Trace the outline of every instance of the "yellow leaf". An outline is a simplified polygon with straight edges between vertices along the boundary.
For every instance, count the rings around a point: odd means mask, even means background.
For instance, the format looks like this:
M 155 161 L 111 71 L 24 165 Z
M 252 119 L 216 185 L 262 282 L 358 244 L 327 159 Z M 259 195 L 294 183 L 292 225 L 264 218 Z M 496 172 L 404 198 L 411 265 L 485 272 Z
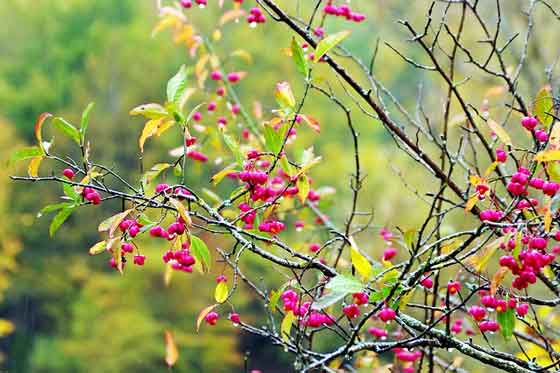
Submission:
M 159 119 L 154 119 L 147 122 L 146 123 L 144 127 L 141 135 L 139 139 L 139 147 L 143 153 L 143 149 L 145 141 L 150 137 L 151 137 L 156 134 L 159 124 L 161 120 Z
M 10 334 L 15 330 L 15 326 L 14 325 L 11 321 L 3 319 L 0 319 L 0 338 L 4 337 Z
M 169 200 L 171 204 L 175 207 L 181 217 L 188 226 L 192 226 L 192 221 L 188 212 L 188 211 L 184 205 L 179 201 L 175 199 L 171 198 Z
M 500 140 L 501 141 L 507 145 L 512 145 L 511 139 L 509 135 L 502 126 L 493 120 L 488 118 L 487 123 L 490 128 L 496 135 Z
M 211 177 L 211 183 L 215 185 L 219 184 L 223 179 L 226 176 L 231 173 L 238 172 L 235 168 L 235 164 L 233 164 L 228 166 L 222 170 L 218 172 Z
M 292 311 L 288 311 L 285 315 L 285 316 L 281 324 L 281 335 L 283 340 L 287 342 L 289 341 L 290 333 L 292 325 L 295 319 L 295 315 Z
M 40 114 L 36 121 L 34 129 L 36 138 L 39 146 L 44 150 L 44 148 L 42 140 L 42 127 L 47 118 L 53 117 L 51 116 L 53 115 L 47 112 L 45 112 Z
M 465 205 L 465 212 L 470 212 L 474 207 L 478 201 L 478 199 L 479 201 L 477 193 L 468 199 Z
M 198 332 L 201 324 L 204 319 L 218 304 L 213 304 L 203 309 L 199 314 L 196 321 L 196 330 L 198 334 Z
M 166 330 L 165 333 L 165 344 L 166 348 L 165 361 L 167 363 L 168 367 L 172 367 L 176 362 L 178 359 L 178 350 L 176 345 L 172 334 L 170 331 Z
M 89 255 L 96 255 L 105 251 L 106 249 L 107 244 L 106 241 L 101 241 L 93 245 L 89 250 Z
M 538 162 L 545 162 L 556 161 L 560 160 L 560 150 L 547 150 L 539 152 L 535 155 L 534 160 Z
M 503 243 L 508 241 L 510 237 L 510 234 L 499 238 L 488 244 L 479 255 L 474 256 L 469 259 L 469 263 L 474 266 L 477 272 L 482 272 L 486 267 L 489 261 L 494 254 L 500 246 Z
M 489 175 L 495 170 L 498 165 L 498 163 L 499 162 L 495 161 L 486 169 L 485 173 L 485 177 L 491 176 Z
M 172 267 L 171 265 L 166 265 L 166 267 L 164 273 L 164 284 L 167 288 L 170 285 L 173 274 L 175 272 Z M 179 242 L 179 240 L 177 240 L 175 241 Z
M 302 204 L 304 203 L 307 198 L 308 195 L 310 190 L 310 186 L 308 178 L 306 175 L 303 174 L 298 177 L 297 182 L 298 193 L 297 195 Z
M 369 279 L 371 273 L 372 267 L 368 260 L 360 253 L 358 249 L 355 241 L 353 237 L 350 237 L 350 241 L 351 245 L 350 249 L 351 253 L 351 260 L 353 265 L 357 271 L 365 280 Z
M 215 288 L 214 297 L 217 303 L 223 303 L 227 300 L 228 296 L 228 292 L 229 292 L 227 284 L 225 281 L 220 281 Z
M 408 292 L 400 298 L 399 305 L 399 307 L 407 306 L 415 292 L 416 288 L 414 288 Z
M 230 56 L 234 57 L 238 57 L 242 59 L 248 64 L 252 64 L 253 60 L 251 54 L 244 50 L 238 49 L 240 50 L 236 50 L 231 53 Z
M 43 156 L 39 156 L 37 157 L 33 157 L 30 162 L 28 168 L 28 172 L 29 176 L 33 177 L 37 177 L 38 173 L 39 167 L 43 159 Z
M 545 86 L 538 92 L 534 102 L 533 108 L 533 112 L 540 122 L 542 124 L 547 128 L 551 125 L 554 119 L 549 113 L 554 113 L 554 99 L 549 86 Z

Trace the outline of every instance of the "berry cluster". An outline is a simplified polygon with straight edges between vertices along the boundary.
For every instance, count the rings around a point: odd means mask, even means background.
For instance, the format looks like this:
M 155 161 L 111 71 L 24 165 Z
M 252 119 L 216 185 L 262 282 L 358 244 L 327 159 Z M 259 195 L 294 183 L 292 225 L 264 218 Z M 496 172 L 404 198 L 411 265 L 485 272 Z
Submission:
M 366 19 L 365 15 L 357 12 L 353 12 L 347 4 L 343 4 L 339 6 L 333 5 L 331 1 L 323 9 L 324 13 L 328 15 L 332 15 L 338 17 L 343 17 L 349 21 L 358 22 L 356 23 L 362 22 Z

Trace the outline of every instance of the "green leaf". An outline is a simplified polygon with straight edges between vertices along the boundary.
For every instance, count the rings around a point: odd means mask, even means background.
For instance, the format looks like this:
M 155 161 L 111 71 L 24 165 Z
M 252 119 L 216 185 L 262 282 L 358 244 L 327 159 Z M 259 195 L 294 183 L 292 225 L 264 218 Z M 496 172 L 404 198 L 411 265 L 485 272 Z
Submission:
M 326 308 L 344 298 L 348 292 L 344 291 L 335 291 L 325 294 L 321 297 L 314 303 L 313 302 L 312 308 L 316 310 L 320 310 Z
M 142 183 L 145 187 L 146 186 L 152 182 L 155 178 L 159 176 L 160 173 L 171 166 L 171 164 L 167 163 L 159 163 L 152 166 L 151 169 L 146 172 L 145 173 L 142 178 Z
M 225 143 L 234 155 L 237 162 L 240 167 L 243 167 L 243 155 L 240 150 L 239 143 L 226 133 L 222 132 L 222 135 Z
M 156 103 L 147 103 L 149 104 L 144 104 L 136 107 L 132 109 L 129 113 L 131 115 L 140 115 L 148 119 L 160 119 L 169 115 L 168 111 L 161 105 Z
M 514 309 L 508 307 L 506 312 L 497 312 L 497 321 L 500 326 L 501 333 L 507 341 L 512 337 L 515 324 L 515 318 Z
M 38 212 L 37 217 L 39 218 L 46 214 L 68 207 L 72 206 L 72 204 L 67 202 L 63 202 L 63 203 L 48 205 L 44 207 Z
M 67 136 L 73 140 L 78 144 L 80 144 L 81 138 L 80 132 L 71 124 L 67 121 L 64 119 L 60 117 L 55 117 L 52 122 L 53 125 L 63 133 Z
M 80 125 L 80 130 L 79 130 L 81 137 L 81 141 L 83 145 L 85 137 L 85 136 L 87 129 L 89 125 L 89 120 L 90 114 L 94 106 L 94 102 L 90 102 L 83 112 L 82 113 Z
M 51 222 L 49 229 L 49 233 L 50 237 L 54 236 L 56 232 L 68 218 L 72 213 L 75 208 L 72 204 L 72 206 L 61 209 L 55 216 Z
M 37 146 L 33 146 L 17 150 L 11 154 L 10 162 L 14 162 L 22 160 L 25 160 L 37 157 L 44 155 L 44 153 L 42 149 Z
M 338 275 L 333 278 L 326 284 L 325 288 L 334 292 L 339 292 L 354 293 L 359 292 L 363 290 L 364 286 L 358 279 L 352 276 L 342 275 Z
M 294 61 L 296 65 L 297 70 L 302 74 L 307 77 L 309 68 L 308 65 L 307 60 L 305 57 L 304 52 L 302 48 L 295 38 L 292 38 L 291 47 L 292 56 Z
M 81 197 L 80 194 L 75 191 L 72 185 L 65 183 L 63 183 L 63 190 L 65 195 L 74 201 L 78 201 Z
M 280 298 L 281 294 L 281 292 L 279 291 L 273 290 L 270 292 L 269 299 L 268 307 L 270 311 L 270 312 L 274 313 L 276 311 L 276 307 Z
M 551 125 L 554 119 L 549 113 L 554 113 L 554 103 L 552 95 L 548 89 L 544 86 L 537 94 L 535 98 L 533 111 L 536 116 L 541 123 L 547 128 Z
M 187 70 L 185 65 L 182 65 L 176 75 L 169 80 L 167 84 L 167 101 L 178 104 L 182 95 L 185 91 L 187 87 Z
M 190 238 L 191 242 L 190 250 L 197 261 L 201 262 L 205 271 L 209 271 L 211 264 L 211 258 L 209 250 L 207 246 L 204 241 L 197 237 L 192 234 Z
M 290 333 L 292 325 L 295 320 L 295 316 L 293 312 L 291 311 L 290 311 L 286 313 L 284 318 L 281 324 L 281 335 L 283 340 L 287 342 L 289 341 Z
M 284 140 L 284 136 L 287 129 L 286 125 L 284 125 L 277 131 L 269 125 L 264 125 L 264 131 L 265 143 L 268 150 L 276 154 L 280 153 Z
M 350 34 L 350 31 L 343 31 L 338 33 L 330 35 L 321 40 L 318 44 L 315 51 L 314 62 L 318 62 L 321 58 L 323 56 L 330 50 L 336 46 Z

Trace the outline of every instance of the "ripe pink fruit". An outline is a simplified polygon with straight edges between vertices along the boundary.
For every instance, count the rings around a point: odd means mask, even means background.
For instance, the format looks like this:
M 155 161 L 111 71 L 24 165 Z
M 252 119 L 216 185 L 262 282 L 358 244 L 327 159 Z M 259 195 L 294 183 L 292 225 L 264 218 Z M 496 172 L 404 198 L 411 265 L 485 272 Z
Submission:
M 319 251 L 321 247 L 321 245 L 317 243 L 310 243 L 309 246 L 310 251 L 315 253 Z
M 528 313 L 529 309 L 529 305 L 524 303 L 517 305 L 516 310 L 517 314 L 521 317 L 523 317 Z
M 241 78 L 241 74 L 237 72 L 232 72 L 227 75 L 227 78 L 230 83 L 234 83 L 238 82 Z
M 496 160 L 501 163 L 502 163 L 506 162 L 507 158 L 507 153 L 502 149 L 497 149 L 496 152 Z
M 379 328 L 375 327 L 371 327 L 367 329 L 367 332 L 373 336 L 379 338 L 384 339 L 386 338 L 388 334 L 386 330 L 384 329 Z
M 164 183 L 161 183 L 156 186 L 155 190 L 157 194 L 161 193 L 169 189 L 169 185 Z
M 132 253 L 134 249 L 134 246 L 132 244 L 128 243 L 123 243 L 121 246 L 121 248 L 122 252 L 127 253 Z
M 187 8 L 187 9 L 192 7 L 192 5 L 193 5 L 191 0 L 181 0 L 180 3 L 183 8 Z
M 235 324 L 240 324 L 240 317 L 238 313 L 232 312 L 234 313 L 230 313 L 229 318 L 230 321 Z
M 144 255 L 139 255 L 141 254 L 133 256 L 133 260 L 134 264 L 141 266 L 144 265 L 146 258 Z
M 384 308 L 379 311 L 377 315 L 379 318 L 380 319 L 385 322 L 388 322 L 392 320 L 396 317 L 396 312 L 392 309 L 386 306 Z
M 481 332 L 495 332 L 499 330 L 499 324 L 496 322 L 492 320 L 488 320 L 486 321 L 482 321 L 479 325 Z
M 360 314 L 360 310 L 357 304 L 350 304 L 344 307 L 343 308 L 343 312 L 347 317 L 351 319 L 359 316 Z
M 207 314 L 204 319 L 205 319 L 206 323 L 213 326 L 214 325 L 216 324 L 219 317 L 219 316 L 216 312 L 212 311 Z
M 369 296 L 367 293 L 363 292 L 360 292 L 352 294 L 354 301 L 357 305 L 363 305 L 368 303 L 369 301 Z
M 470 307 L 468 311 L 471 316 L 477 321 L 481 321 L 486 316 L 486 312 L 484 308 L 479 306 L 475 306 L 477 305 Z
M 433 287 L 433 280 L 429 277 L 424 277 L 420 282 L 420 284 L 424 287 L 428 289 Z
M 538 121 L 537 118 L 528 116 L 530 117 L 523 117 L 521 121 L 521 125 L 528 130 L 531 131 L 538 125 Z
M 69 168 L 67 168 L 63 170 L 63 175 L 69 179 L 71 180 L 75 176 L 75 172 L 71 169 Z
M 447 287 L 449 294 L 453 295 L 460 291 L 461 289 L 461 284 L 457 281 L 450 281 L 447 286 Z
M 217 275 L 216 282 L 218 283 L 223 282 L 227 282 L 227 277 L 224 275 L 219 275 L 218 277 Z
M 384 250 L 383 259 L 384 261 L 388 261 L 394 257 L 396 256 L 397 252 L 396 248 L 392 247 L 389 247 Z
M 221 80 L 223 77 L 222 73 L 219 71 L 212 71 L 210 75 L 211 79 L 217 81 Z

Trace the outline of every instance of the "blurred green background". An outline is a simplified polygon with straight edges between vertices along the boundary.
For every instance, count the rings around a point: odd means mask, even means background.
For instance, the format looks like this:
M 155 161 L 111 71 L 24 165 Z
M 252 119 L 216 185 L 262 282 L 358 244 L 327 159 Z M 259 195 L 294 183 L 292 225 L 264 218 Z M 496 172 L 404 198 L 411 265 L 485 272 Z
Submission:
M 123 278 L 107 268 L 105 258 L 87 256 L 87 249 L 98 240 L 97 223 L 120 208 L 117 204 L 105 203 L 99 208 L 83 208 L 65 224 L 54 239 L 48 239 L 48 218 L 35 217 L 42 206 L 56 201 L 60 193 L 56 185 L 10 183 L 8 174 L 25 174 L 24 165 L 0 171 L 0 317 L 13 323 L 0 323 L 1 367 L 9 372 L 148 372 L 165 371 L 163 330 L 172 329 L 181 353 L 175 371 L 231 372 L 243 370 L 245 351 L 251 351 L 247 365 L 268 372 L 288 371 L 289 356 L 251 336 L 241 334 L 223 319 L 216 328 L 203 327 L 198 335 L 195 331 L 195 317 L 201 309 L 212 302 L 213 276 L 176 274 L 168 288 L 163 285 L 163 266 L 159 258 L 165 248 L 153 246 L 145 249 L 150 260 L 143 269 L 130 267 Z M 174 45 L 167 31 L 152 38 L 150 33 L 157 20 L 155 2 L 147 0 L 4 0 L 0 2 L 0 159 L 5 160 L 19 146 L 33 143 L 33 123 L 38 114 L 47 110 L 77 123 L 81 111 L 92 100 L 96 105 L 91 118 L 92 158 L 116 168 L 126 179 L 138 182 L 138 138 L 143 122 L 128 115 L 130 109 L 142 103 L 163 101 L 165 83 L 183 63 L 193 64 L 184 48 Z M 412 188 L 424 192 L 437 184 L 419 166 L 402 155 L 377 123 L 355 111 L 362 152 L 362 164 L 367 177 L 360 204 L 362 211 L 374 211 L 376 227 L 391 224 L 407 228 L 419 224 L 426 206 L 400 182 L 400 172 Z M 254 31 L 243 25 L 229 25 L 216 49 L 227 51 L 243 48 L 252 55 L 254 63 L 248 66 L 239 61 L 226 61 L 227 68 L 250 71 L 239 87 L 240 99 L 250 108 L 254 99 L 261 99 L 266 114 L 274 107 L 273 92 L 276 81 L 289 80 L 298 96 L 303 88 L 292 62 L 282 50 L 290 45 L 284 28 L 269 21 L 265 27 Z M 320 120 L 323 132 L 319 135 L 303 130 L 297 139 L 307 146 L 312 145 L 324 160 L 313 172 L 314 184 L 332 186 L 339 192 L 324 205 L 335 223 L 342 223 L 350 205 L 349 182 L 352 169 L 351 143 L 342 112 L 318 94 L 312 96 L 303 110 Z M 428 1 L 354 1 L 355 7 L 369 15 L 371 21 L 356 26 L 346 46 L 366 61 L 372 55 L 377 39 L 388 40 L 414 57 L 422 53 L 403 42 L 406 36 L 392 20 L 407 17 L 417 21 L 423 18 Z M 381 43 L 375 73 L 406 107 L 414 108 L 419 82 L 426 93 L 426 107 L 435 112 L 434 121 L 441 120 L 441 82 L 428 74 L 411 69 Z M 172 134 L 147 142 L 146 165 L 165 157 L 168 149 L 179 145 L 181 140 Z M 233 301 L 245 319 L 260 323 L 262 305 L 243 289 Z M 263 289 L 273 289 L 282 283 L 282 274 L 272 272 L 262 261 L 251 260 L 243 265 L 265 278 Z M 210 176 L 221 168 L 211 162 L 195 169 L 189 184 L 195 188 L 207 185 Z M 286 238 L 297 245 L 326 238 L 312 228 Z M 203 30 L 211 31 L 219 15 L 215 6 L 195 14 L 214 13 L 195 20 Z M 464 87 L 475 104 L 481 103 L 483 91 L 497 82 L 477 81 L 478 87 Z M 364 234 L 370 256 L 378 257 L 382 247 L 373 229 Z M 58 152 L 73 151 L 63 138 L 56 138 Z M 505 25 L 513 29 L 520 19 L 513 18 Z M 222 243 L 206 235 L 210 247 Z M 516 12 L 522 2 L 512 1 L 512 13 Z M 319 69 L 318 75 L 329 78 L 328 69 Z M 545 80 L 539 76 L 531 82 L 537 86 Z M 43 165 L 41 174 L 50 174 L 49 166 Z M 328 28 L 337 29 L 345 26 L 334 22 Z

